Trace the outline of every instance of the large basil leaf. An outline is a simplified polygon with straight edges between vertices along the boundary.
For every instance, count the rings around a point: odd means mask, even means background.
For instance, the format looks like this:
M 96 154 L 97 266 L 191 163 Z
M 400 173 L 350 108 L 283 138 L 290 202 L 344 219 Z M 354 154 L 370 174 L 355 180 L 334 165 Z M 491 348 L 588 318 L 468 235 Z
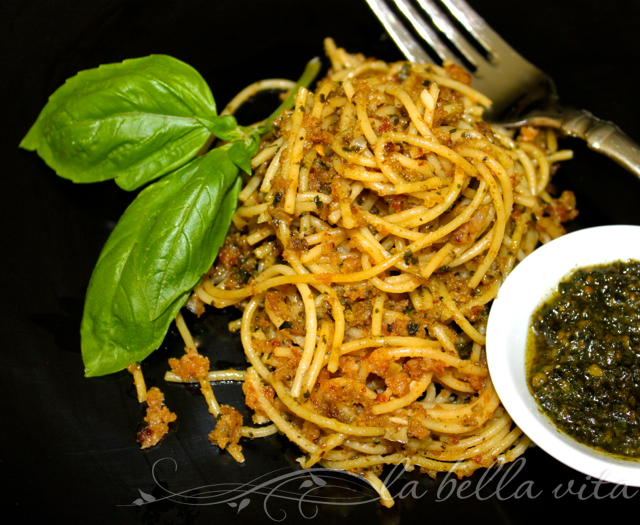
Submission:
M 71 78 L 52 95 L 36 121 L 20 145 L 27 150 L 35 150 L 58 175 L 80 183 L 95 182 L 115 178 L 118 185 L 126 190 L 132 190 L 183 165 L 203 148 L 213 133 L 227 134 L 237 126 L 233 117 L 217 117 L 215 103 L 209 87 L 197 71 L 177 59 L 163 55 L 153 55 L 83 71 Z
M 229 154 L 231 149 L 245 145 L 245 155 L 250 157 L 255 151 L 255 141 L 230 144 L 213 150 L 143 190 L 125 212 L 104 247 L 90 282 L 81 329 L 83 358 L 86 376 L 99 376 L 123 370 L 129 363 L 141 361 L 161 344 L 170 324 L 194 287 L 212 264 L 227 232 L 241 186 L 238 168 Z

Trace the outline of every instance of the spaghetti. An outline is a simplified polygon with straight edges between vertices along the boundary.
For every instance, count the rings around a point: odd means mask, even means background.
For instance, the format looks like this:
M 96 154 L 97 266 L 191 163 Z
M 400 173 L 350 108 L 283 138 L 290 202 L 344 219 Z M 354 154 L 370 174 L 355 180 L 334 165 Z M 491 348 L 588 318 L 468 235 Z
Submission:
M 538 245 L 565 233 L 561 223 L 576 216 L 574 197 L 569 191 L 553 199 L 546 189 L 556 161 L 570 158 L 570 152 L 558 151 L 554 134 L 544 129 L 525 128 L 517 134 L 482 122 L 483 109 L 490 101 L 471 87 L 469 75 L 453 64 L 386 63 L 346 52 L 327 39 L 326 48 L 333 67 L 314 93 L 301 87 L 295 98 L 295 106 L 276 121 L 253 161 L 231 229 L 215 264 L 189 300 L 190 309 L 201 313 L 203 304 L 224 307 L 234 304 L 243 311 L 242 320 L 233 327 L 240 332 L 249 367 L 246 372 L 210 372 L 187 336 L 187 353 L 166 376 L 171 380 L 198 380 L 218 424 L 210 439 L 242 462 L 240 436 L 256 437 L 281 431 L 305 453 L 298 461 L 306 469 L 315 464 L 362 474 L 380 494 L 383 505 L 394 504 L 379 476 L 384 464 L 403 464 L 408 471 L 416 467 L 430 475 L 452 470 L 465 477 L 477 469 L 516 459 L 531 444 L 503 409 L 488 374 L 484 345 L 488 308 L 508 272 Z M 208 381 L 219 379 L 242 380 L 247 404 L 255 413 L 253 427 L 244 426 L 235 409 L 218 406 Z

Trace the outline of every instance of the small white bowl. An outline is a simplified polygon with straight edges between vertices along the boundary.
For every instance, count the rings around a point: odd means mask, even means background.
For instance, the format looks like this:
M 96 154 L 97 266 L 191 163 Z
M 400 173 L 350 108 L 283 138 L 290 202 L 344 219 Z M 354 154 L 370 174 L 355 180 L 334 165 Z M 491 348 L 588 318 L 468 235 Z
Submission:
M 583 229 L 559 238 L 537 249 L 514 269 L 505 281 L 491 307 L 487 330 L 487 357 L 491 377 L 502 403 L 515 422 L 538 446 L 564 464 L 587 475 L 615 483 L 639 487 L 640 483 L 640 461 L 618 459 L 596 451 L 575 441 L 558 430 L 554 425 L 540 410 L 527 385 L 525 365 L 527 338 L 532 316 L 537 307 L 554 292 L 559 282 L 574 270 L 588 266 L 628 260 L 640 260 L 640 226 L 617 225 Z

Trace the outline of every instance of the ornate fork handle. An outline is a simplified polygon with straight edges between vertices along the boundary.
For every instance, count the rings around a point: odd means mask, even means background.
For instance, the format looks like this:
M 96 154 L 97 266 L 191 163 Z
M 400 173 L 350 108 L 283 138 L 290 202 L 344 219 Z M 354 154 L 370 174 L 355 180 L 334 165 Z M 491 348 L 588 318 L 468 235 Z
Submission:
M 611 158 L 640 178 L 640 146 L 628 136 L 614 123 L 599 119 L 586 110 L 565 111 L 566 115 L 559 128 L 567 135 L 580 138 L 586 141 L 590 148 Z

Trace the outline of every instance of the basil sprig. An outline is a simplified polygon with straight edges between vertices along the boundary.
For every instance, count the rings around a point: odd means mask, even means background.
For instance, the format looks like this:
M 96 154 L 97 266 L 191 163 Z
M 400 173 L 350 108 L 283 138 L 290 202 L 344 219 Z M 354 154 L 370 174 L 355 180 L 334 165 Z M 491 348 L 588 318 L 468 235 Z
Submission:
M 170 324 L 186 301 L 192 289 L 210 267 L 225 237 L 236 203 L 241 183 L 237 167 L 229 157 L 230 145 L 211 151 L 143 190 L 125 212 L 104 247 L 90 281 L 81 328 L 82 353 L 88 376 L 109 374 L 120 370 L 129 363 L 141 361 L 160 345 Z
M 81 183 L 96 182 L 115 178 L 118 185 L 126 190 L 133 190 L 152 180 L 177 168 L 195 156 L 205 145 L 212 133 L 203 117 L 216 117 L 216 108 L 212 93 L 203 78 L 190 66 L 172 57 L 161 55 L 153 55 L 83 71 L 71 78 L 55 92 L 22 142 L 20 147 L 36 151 L 59 176 Z
M 240 170 L 251 173 L 250 160 L 258 149 L 260 136 L 269 130 L 276 113 L 256 128 L 239 126 L 233 116 L 218 116 L 212 94 L 204 79 L 190 66 L 172 57 L 154 55 L 81 72 L 70 79 L 53 94 L 19 146 L 37 152 L 59 176 L 83 183 L 114 179 L 122 189 L 134 190 L 158 178 L 140 192 L 122 216 L 103 248 L 89 284 L 81 327 L 81 344 L 86 376 L 99 376 L 123 370 L 129 363 L 141 361 L 160 345 L 171 323 L 195 286 L 212 264 L 225 237 L 236 207 L 241 185 Z M 313 60 L 307 67 L 298 85 L 308 85 L 319 71 L 319 61 Z M 227 142 L 223 145 L 199 156 L 215 136 Z M 291 97 L 279 111 L 291 106 Z

